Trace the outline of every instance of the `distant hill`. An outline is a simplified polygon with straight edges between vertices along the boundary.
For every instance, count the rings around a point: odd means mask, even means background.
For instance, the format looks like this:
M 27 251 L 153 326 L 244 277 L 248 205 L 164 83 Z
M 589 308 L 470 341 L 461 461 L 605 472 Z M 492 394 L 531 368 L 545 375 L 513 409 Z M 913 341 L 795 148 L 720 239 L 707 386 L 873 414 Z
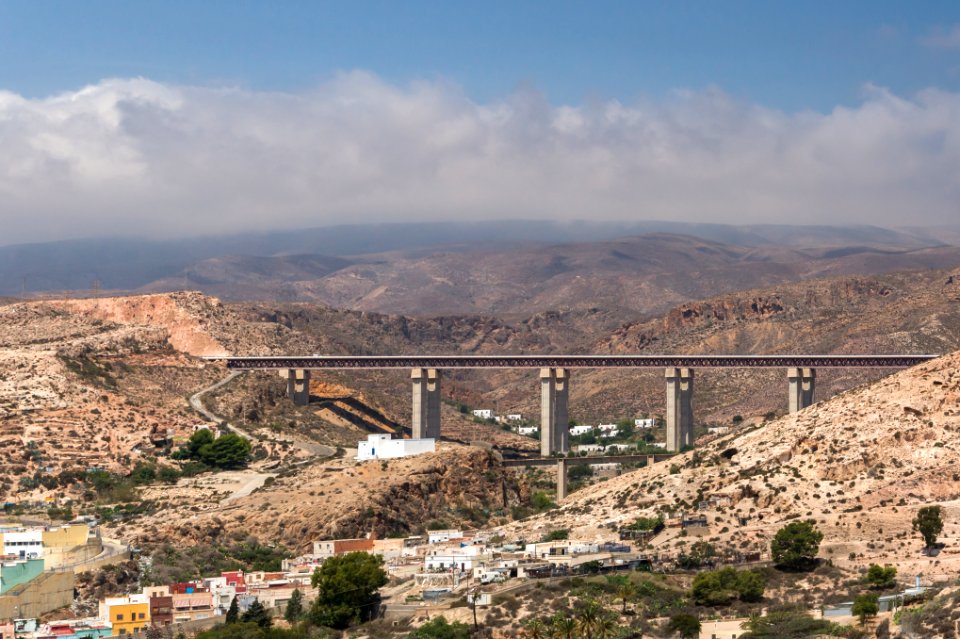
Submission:
M 99 290 L 121 292 L 200 287 L 203 291 L 235 299 L 287 299 L 294 294 L 305 300 L 330 299 L 336 294 L 321 286 L 316 293 L 306 282 L 325 276 L 338 258 L 354 262 L 425 258 L 433 254 L 522 253 L 555 245 L 603 243 L 646 234 L 688 235 L 703 241 L 748 248 L 868 247 L 872 249 L 907 251 L 960 243 L 960 229 L 923 229 L 893 230 L 867 226 L 844 227 L 765 225 L 743 226 L 646 221 L 627 223 L 579 222 L 507 221 L 503 222 L 348 225 L 292 231 L 253 233 L 161 241 L 125 238 L 96 238 L 47 243 L 0 246 L 0 295 L 18 296 L 25 285 L 29 293 L 88 290 L 98 285 Z M 304 263 L 305 259 L 326 262 L 326 268 Z M 357 294 L 353 286 L 345 294 Z

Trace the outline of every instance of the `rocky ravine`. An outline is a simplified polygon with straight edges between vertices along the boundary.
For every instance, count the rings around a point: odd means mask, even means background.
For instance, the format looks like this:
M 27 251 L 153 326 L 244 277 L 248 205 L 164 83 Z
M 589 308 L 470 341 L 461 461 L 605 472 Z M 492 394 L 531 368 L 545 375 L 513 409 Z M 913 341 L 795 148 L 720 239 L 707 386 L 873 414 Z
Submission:
M 871 562 L 897 564 L 904 575 L 922 574 L 927 579 L 946 578 L 960 568 L 960 353 L 955 353 L 841 394 L 830 400 L 743 433 L 719 440 L 677 457 L 674 462 L 641 469 L 572 494 L 559 511 L 510 526 L 511 533 L 537 535 L 552 528 L 571 527 L 576 537 L 611 538 L 619 525 L 660 512 L 694 512 L 699 502 L 714 500 L 705 512 L 710 526 L 704 537 L 726 550 L 768 550 L 771 537 L 784 523 L 799 518 L 813 518 L 826 537 L 820 555 L 842 565 L 865 566 Z M 946 508 L 945 548 L 936 558 L 923 555 L 920 535 L 911 532 L 911 520 L 919 506 L 940 503 Z M 654 540 L 655 551 L 674 555 L 697 538 L 669 529 Z

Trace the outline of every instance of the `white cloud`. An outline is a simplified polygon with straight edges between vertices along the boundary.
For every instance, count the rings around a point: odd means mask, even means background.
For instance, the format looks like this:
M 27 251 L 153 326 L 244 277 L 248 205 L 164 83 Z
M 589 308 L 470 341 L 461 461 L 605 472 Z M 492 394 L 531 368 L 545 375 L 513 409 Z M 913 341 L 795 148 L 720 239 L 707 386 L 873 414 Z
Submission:
M 736 101 L 718 89 L 678 93 L 666 101 L 625 104 L 615 101 L 556 106 L 527 90 L 492 104 L 476 104 L 451 85 L 423 82 L 400 88 L 358 71 L 307 92 L 293 94 L 165 85 L 142 79 L 108 80 L 72 93 L 34 100 L 0 91 L 0 244 L 83 235 L 120 234 L 171 236 L 372 221 L 496 218 L 659 219 L 720 222 L 867 223 L 886 225 L 954 222 L 960 218 L 960 95 L 934 89 L 904 97 L 870 86 L 859 106 L 793 114 Z
M 955 24 L 948 27 L 938 26 L 931 29 L 920 41 L 925 45 L 933 48 L 946 49 L 956 49 L 960 48 L 960 24 Z

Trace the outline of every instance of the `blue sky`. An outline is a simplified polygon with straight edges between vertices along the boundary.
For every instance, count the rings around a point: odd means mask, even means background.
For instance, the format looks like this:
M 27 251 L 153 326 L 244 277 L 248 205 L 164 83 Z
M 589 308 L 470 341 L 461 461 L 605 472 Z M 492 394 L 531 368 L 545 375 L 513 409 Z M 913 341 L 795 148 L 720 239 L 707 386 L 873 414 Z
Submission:
M 957 224 L 960 207 L 960 1 L 702 2 L 297 2 L 0 0 L 0 244 L 107 234 L 171 236 L 365 222 L 482 219 L 672 220 L 685 222 L 916 225 Z
M 955 90 L 960 86 L 960 47 L 928 46 L 926 39 L 938 30 L 947 32 L 960 21 L 960 1 L 706 2 L 312 2 L 166 1 L 162 2 L 6 0 L 0 4 L 0 88 L 35 98 L 73 89 L 108 78 L 139 76 L 177 84 L 232 85 L 258 90 L 298 91 L 322 83 L 339 71 L 366 70 L 392 83 L 439 79 L 459 86 L 473 100 L 487 101 L 508 95 L 519 87 L 534 87 L 553 103 L 576 104 L 593 99 L 662 98 L 675 89 L 699 90 L 714 85 L 734 96 L 785 110 L 815 109 L 820 111 L 859 101 L 865 83 L 879 84 L 901 94 L 932 86 Z

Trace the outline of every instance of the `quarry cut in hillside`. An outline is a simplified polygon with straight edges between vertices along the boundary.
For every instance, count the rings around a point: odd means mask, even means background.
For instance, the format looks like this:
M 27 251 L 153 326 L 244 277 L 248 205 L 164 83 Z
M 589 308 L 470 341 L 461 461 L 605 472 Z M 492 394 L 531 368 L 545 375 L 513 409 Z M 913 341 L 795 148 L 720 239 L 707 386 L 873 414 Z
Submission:
M 134 530 L 118 529 L 117 534 L 146 547 L 163 541 L 174 543 L 219 543 L 252 535 L 279 543 L 294 551 L 307 551 L 314 539 L 351 538 L 371 534 L 379 538 L 422 530 L 431 522 L 444 526 L 475 526 L 489 517 L 508 516 L 511 508 L 527 498 L 527 487 L 516 475 L 503 469 L 494 452 L 481 448 L 442 444 L 438 452 L 402 459 L 357 463 L 347 460 L 309 466 L 292 475 L 283 476 L 251 495 L 208 512 L 175 514 L 167 511 L 137 524 Z
M 839 564 L 865 565 L 871 562 L 897 564 L 904 575 L 921 574 L 932 578 L 956 573 L 960 559 L 960 355 L 954 353 L 850 391 L 802 411 L 677 456 L 674 460 L 638 470 L 574 493 L 557 511 L 511 526 L 512 533 L 534 535 L 553 528 L 572 528 L 571 537 L 610 538 L 616 529 L 640 516 L 682 512 L 706 515 L 709 527 L 684 536 L 670 527 L 651 542 L 656 552 L 675 555 L 701 537 L 728 551 L 767 551 L 773 534 L 784 524 L 795 519 L 813 519 L 825 536 L 820 555 Z M 945 506 L 945 527 L 942 537 L 946 545 L 936 558 L 923 555 L 920 536 L 911 532 L 911 520 L 919 507 L 935 503 Z

